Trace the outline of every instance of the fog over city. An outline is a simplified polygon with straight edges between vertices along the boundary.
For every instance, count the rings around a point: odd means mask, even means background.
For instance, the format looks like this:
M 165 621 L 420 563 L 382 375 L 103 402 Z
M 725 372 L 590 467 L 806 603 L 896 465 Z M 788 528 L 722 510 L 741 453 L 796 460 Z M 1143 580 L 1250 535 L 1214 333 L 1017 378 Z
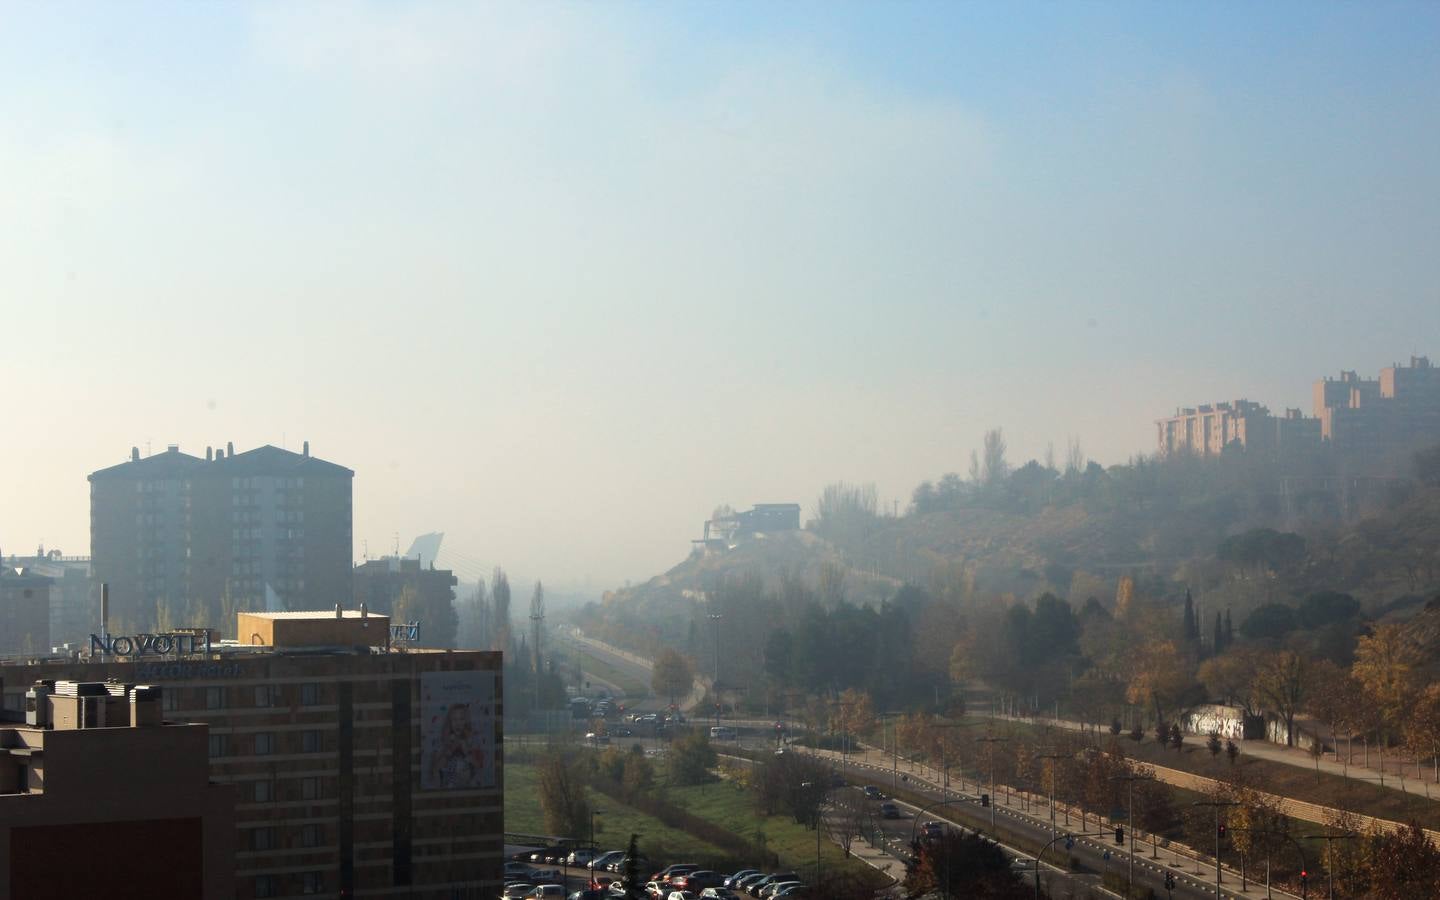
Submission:
M 153 4 L 0 5 L 0 271 L 7 440 L 0 444 L 0 549 L 88 552 L 87 473 L 166 448 L 301 446 L 354 470 L 354 557 L 437 529 L 477 572 L 494 564 L 592 593 L 649 577 L 682 559 L 716 505 L 798 501 L 809 519 L 827 482 L 874 483 L 881 509 L 904 512 L 919 482 L 964 470 L 987 429 L 1003 428 L 1014 466 L 1076 439 L 1103 466 L 1155 451 L 1155 421 L 1180 407 L 1241 398 L 1310 411 L 1311 383 L 1346 368 L 1366 374 L 1440 348 L 1437 10 L 1432 4 L 1094 5 L 1012 9 L 1008 4 Z

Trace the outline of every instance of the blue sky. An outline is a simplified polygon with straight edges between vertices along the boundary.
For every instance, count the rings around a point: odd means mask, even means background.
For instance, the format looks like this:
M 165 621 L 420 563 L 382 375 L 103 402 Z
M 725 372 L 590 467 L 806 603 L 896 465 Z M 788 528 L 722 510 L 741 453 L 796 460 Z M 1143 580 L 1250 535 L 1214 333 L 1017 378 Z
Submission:
M 0 324 L 7 336 L 0 377 L 17 426 L 1 449 L 0 547 L 85 548 L 87 472 L 122 459 L 131 445 L 311 442 L 318 454 L 356 468 L 356 549 L 437 528 L 470 557 L 597 588 L 653 574 L 678 558 L 715 504 L 813 499 L 827 480 L 871 481 L 902 502 L 919 480 L 963 467 L 986 427 L 1004 426 L 1019 460 L 1075 437 L 1102 463 L 1151 449 L 1154 419 L 1179 405 L 1240 397 L 1308 408 L 1309 382 L 1343 367 L 1372 372 L 1413 352 L 1439 354 L 1440 7 L 1433 4 L 473 3 L 0 4 Z

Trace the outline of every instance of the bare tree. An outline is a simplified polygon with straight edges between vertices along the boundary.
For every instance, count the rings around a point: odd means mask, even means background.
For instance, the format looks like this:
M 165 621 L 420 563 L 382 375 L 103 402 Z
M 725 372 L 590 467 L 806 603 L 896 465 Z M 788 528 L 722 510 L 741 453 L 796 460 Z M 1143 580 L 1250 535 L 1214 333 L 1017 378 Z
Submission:
M 996 428 L 986 432 L 983 441 L 983 457 L 982 482 L 987 488 L 998 485 L 1008 476 L 1009 466 L 1006 457 L 1007 445 L 1003 435 L 1003 429 Z
M 1086 469 L 1087 460 L 1078 437 L 1071 436 L 1068 440 L 1065 471 L 1065 475 L 1080 474 Z
M 492 589 L 494 626 L 492 649 L 509 652 L 512 626 L 510 606 L 511 594 L 508 577 L 502 568 L 497 566 L 492 573 Z

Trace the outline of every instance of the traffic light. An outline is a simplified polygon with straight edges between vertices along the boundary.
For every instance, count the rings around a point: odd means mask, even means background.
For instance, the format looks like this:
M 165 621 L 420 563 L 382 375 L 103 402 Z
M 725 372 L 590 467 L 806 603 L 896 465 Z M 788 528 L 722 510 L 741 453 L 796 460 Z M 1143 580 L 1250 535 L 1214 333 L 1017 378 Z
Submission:
M 1166 872 L 1165 877 L 1164 884 L 1167 891 L 1173 891 L 1176 885 L 1176 880 L 1174 874 L 1171 872 Z
M 1222 823 L 1218 825 L 1217 833 L 1219 838 L 1223 840 L 1227 837 L 1228 831 L 1227 825 Z
M 1114 838 L 1117 845 L 1123 846 L 1125 842 L 1125 835 L 1123 826 L 1116 826 L 1114 830 Z
M 990 795 L 987 793 L 982 793 L 980 796 L 981 807 L 990 807 Z
M 1306 885 L 1308 882 L 1308 873 L 1305 869 L 1300 872 L 1300 879 L 1302 886 Z

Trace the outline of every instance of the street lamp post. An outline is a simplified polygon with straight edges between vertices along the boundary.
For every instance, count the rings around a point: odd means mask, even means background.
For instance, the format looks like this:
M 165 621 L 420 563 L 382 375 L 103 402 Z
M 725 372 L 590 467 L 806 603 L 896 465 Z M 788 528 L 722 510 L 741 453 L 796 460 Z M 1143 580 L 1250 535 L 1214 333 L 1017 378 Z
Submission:
M 1194 801 L 1191 806 L 1210 806 L 1214 808 L 1215 814 L 1215 893 L 1217 900 L 1222 897 L 1222 877 L 1221 854 L 1219 823 L 1219 812 L 1222 807 L 1236 806 L 1240 804 L 1230 801 Z
M 985 743 L 990 745 L 989 755 L 990 759 L 990 776 L 991 785 L 990 800 L 992 837 L 995 833 L 996 825 L 996 793 L 994 744 L 1007 741 L 1007 738 L 990 735 L 985 737 L 976 739 L 978 743 Z
M 1119 780 L 1127 782 L 1127 821 L 1129 829 L 1129 851 L 1127 881 L 1127 894 L 1133 890 L 1133 873 L 1135 834 L 1133 820 L 1133 783 L 1138 780 L 1153 780 L 1153 776 L 1128 775 L 1124 776 L 1114 776 L 1111 780 Z M 1218 832 L 1217 834 L 1217 847 L 1218 845 Z
M 1333 877 L 1334 867 L 1334 856 L 1331 852 L 1333 841 L 1355 839 L 1356 835 L 1350 834 L 1328 834 L 1304 836 L 1305 840 L 1326 840 L 1326 848 L 1327 892 L 1328 900 L 1334 900 L 1334 881 Z
M 1062 838 L 1067 840 L 1067 849 L 1070 845 L 1068 842 L 1077 837 L 1099 837 L 1104 836 L 1104 832 L 1086 833 L 1082 831 L 1079 835 L 1068 833 L 1062 836 L 1058 835 L 1052 838 L 1042 849 L 1035 859 L 1035 888 L 1037 900 L 1041 898 L 1040 872 L 1042 855 L 1052 846 Z
M 1049 799 L 1049 807 L 1052 829 L 1052 841 L 1058 834 L 1058 829 L 1055 805 L 1056 801 L 1056 786 L 1058 779 L 1058 762 L 1070 758 L 1064 754 L 1044 754 L 1036 757 L 1038 760 L 1052 760 Z

